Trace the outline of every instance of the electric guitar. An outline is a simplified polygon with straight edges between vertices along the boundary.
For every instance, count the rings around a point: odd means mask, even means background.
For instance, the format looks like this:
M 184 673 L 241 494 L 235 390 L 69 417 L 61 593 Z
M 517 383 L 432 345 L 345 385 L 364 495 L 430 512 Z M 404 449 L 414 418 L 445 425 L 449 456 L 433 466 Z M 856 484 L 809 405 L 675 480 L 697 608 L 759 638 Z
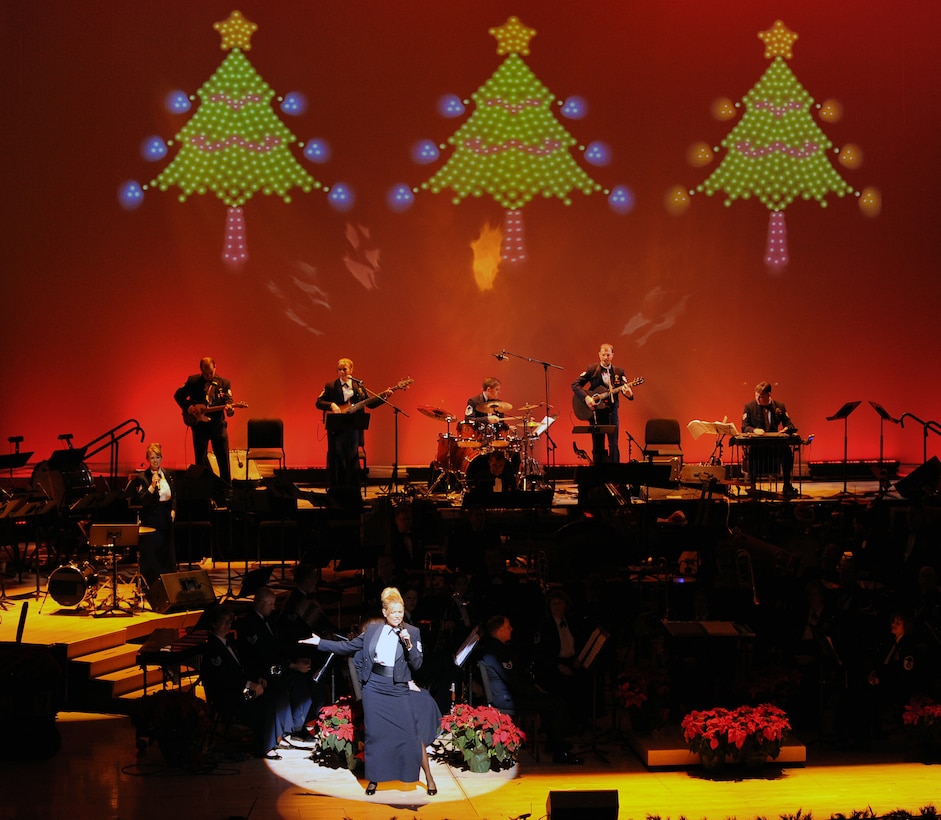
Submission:
M 349 403 L 342 405 L 338 405 L 337 413 L 344 414 L 355 412 L 362 408 L 369 402 L 373 400 L 373 396 L 367 396 L 366 399 L 353 403 Z M 396 384 L 386 389 L 383 393 L 391 393 L 400 390 L 407 390 L 415 380 L 409 377 L 401 380 Z
M 621 391 L 623 387 L 634 387 L 641 384 L 645 381 L 643 377 L 638 377 L 619 386 L 613 387 L 591 394 L 593 399 L 598 402 L 595 407 L 591 407 L 582 399 L 577 395 L 573 394 L 572 401 L 573 411 L 578 419 L 584 421 L 590 421 L 593 417 L 595 410 L 606 408 L 613 399 L 615 393 Z
M 183 411 L 183 420 L 186 426 L 193 427 L 199 422 L 207 422 L 212 420 L 208 414 L 224 410 L 228 408 L 246 408 L 249 406 L 244 402 L 233 402 L 227 404 L 212 406 L 201 404 L 194 405 L 191 412 L 189 409 Z

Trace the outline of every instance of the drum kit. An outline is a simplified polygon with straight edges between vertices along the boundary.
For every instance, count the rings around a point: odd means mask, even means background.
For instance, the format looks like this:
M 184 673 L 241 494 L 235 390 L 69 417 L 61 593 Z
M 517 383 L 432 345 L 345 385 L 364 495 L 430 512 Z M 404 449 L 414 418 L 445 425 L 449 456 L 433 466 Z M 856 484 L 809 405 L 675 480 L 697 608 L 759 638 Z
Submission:
M 465 491 L 489 470 L 488 457 L 492 451 L 502 451 L 518 479 L 520 490 L 538 489 L 544 482 L 543 470 L 533 455 L 540 423 L 532 419 L 532 412 L 545 404 L 525 404 L 516 409 L 517 416 L 505 415 L 514 409 L 509 402 L 494 400 L 477 405 L 475 410 L 487 415 L 479 418 L 460 418 L 441 408 L 429 405 L 418 406 L 419 412 L 429 418 L 446 423 L 447 432 L 438 434 L 435 457 L 431 465 L 437 475 L 429 486 L 429 495 L 441 490 L 447 493 Z M 502 419 L 492 423 L 488 418 L 502 413 Z M 451 433 L 451 425 L 456 422 L 455 433 Z

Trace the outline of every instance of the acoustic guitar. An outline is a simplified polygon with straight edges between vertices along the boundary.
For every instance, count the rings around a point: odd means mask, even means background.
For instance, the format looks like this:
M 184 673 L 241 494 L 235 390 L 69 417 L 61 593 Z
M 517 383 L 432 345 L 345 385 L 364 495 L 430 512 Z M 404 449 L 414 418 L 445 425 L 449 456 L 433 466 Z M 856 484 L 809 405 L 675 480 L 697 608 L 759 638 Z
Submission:
M 612 401 L 615 393 L 621 391 L 624 386 L 632 388 L 644 383 L 644 377 L 638 377 L 619 386 L 601 390 L 590 395 L 597 403 L 595 407 L 591 407 L 581 398 L 573 393 L 572 402 L 573 411 L 578 419 L 584 421 L 591 421 L 596 410 L 607 408 Z
M 249 406 L 244 402 L 234 402 L 226 404 L 213 406 L 202 404 L 194 405 L 191 412 L 189 409 L 183 411 L 183 420 L 186 426 L 193 427 L 199 422 L 206 422 L 211 421 L 210 414 L 230 408 L 246 408 Z

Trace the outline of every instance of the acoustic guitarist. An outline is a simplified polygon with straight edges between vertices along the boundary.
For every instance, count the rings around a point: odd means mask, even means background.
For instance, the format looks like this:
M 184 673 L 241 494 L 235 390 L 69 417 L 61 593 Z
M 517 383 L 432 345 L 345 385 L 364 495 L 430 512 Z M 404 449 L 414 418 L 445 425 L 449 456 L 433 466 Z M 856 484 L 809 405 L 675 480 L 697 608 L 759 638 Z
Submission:
M 609 426 L 609 432 L 592 432 L 592 461 L 596 464 L 607 462 L 616 463 L 620 461 L 618 441 L 619 433 L 618 407 L 620 398 L 623 394 L 629 400 L 634 400 L 634 394 L 622 368 L 613 366 L 614 349 L 610 343 L 600 344 L 599 361 L 591 365 L 581 372 L 571 386 L 574 394 L 573 407 L 580 418 L 592 421 L 593 425 Z M 580 410 L 588 411 L 584 416 Z M 605 445 L 607 439 L 607 451 Z
M 365 408 L 373 408 L 381 404 L 383 399 L 388 398 L 393 392 L 391 388 L 376 396 L 370 397 L 362 386 L 362 380 L 353 377 L 354 362 L 348 358 L 340 358 L 337 364 L 337 377 L 334 381 L 326 383 L 316 401 L 316 407 L 326 413 L 354 413 L 363 412 Z M 327 465 L 331 486 L 359 487 L 361 483 L 359 460 L 359 448 L 364 444 L 364 430 L 352 428 L 331 430 L 327 429 Z
M 236 404 L 233 399 L 230 381 L 217 375 L 215 359 L 208 356 L 200 359 L 200 373 L 192 375 L 174 392 L 174 399 L 183 412 L 184 421 L 192 430 L 195 464 L 209 468 L 208 449 L 210 442 L 218 464 L 219 475 L 227 484 L 231 483 L 227 426 L 227 417 L 234 415 Z

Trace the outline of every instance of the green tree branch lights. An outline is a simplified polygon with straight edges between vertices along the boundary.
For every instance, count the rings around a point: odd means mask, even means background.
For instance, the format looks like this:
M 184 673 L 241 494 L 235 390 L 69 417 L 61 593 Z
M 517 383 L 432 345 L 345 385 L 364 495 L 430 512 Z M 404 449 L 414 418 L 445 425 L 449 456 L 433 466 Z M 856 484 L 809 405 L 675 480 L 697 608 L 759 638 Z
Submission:
M 173 139 L 179 148 L 173 161 L 149 184 L 164 192 L 174 185 L 180 189 L 179 199 L 182 203 L 193 194 L 204 195 L 212 191 L 227 207 L 226 236 L 223 257 L 227 262 L 240 263 L 248 259 L 242 207 L 255 193 L 280 196 L 285 203 L 291 203 L 290 191 L 295 187 L 306 193 L 322 187 L 296 160 L 291 149 L 300 143 L 275 113 L 272 104 L 275 94 L 244 55 L 256 27 L 235 10 L 227 20 L 213 26 L 222 34 L 222 48 L 230 51 L 219 67 L 197 93 L 201 103 L 196 112 Z
M 792 57 L 791 46 L 798 37 L 779 20 L 769 29 L 757 35 L 766 43 L 765 57 L 773 60 L 756 85 L 742 98 L 745 112 L 738 123 L 720 143 L 727 152 L 721 163 L 696 190 L 710 196 L 719 191 L 726 193 L 725 205 L 730 206 L 735 200 L 755 197 L 771 211 L 765 261 L 770 268 L 783 268 L 788 262 L 786 225 L 783 212 L 795 199 L 816 200 L 822 208 L 828 205 L 826 198 L 831 193 L 842 198 L 855 190 L 843 180 L 828 158 L 834 145 L 812 117 L 813 98 L 803 87 L 785 61 Z

